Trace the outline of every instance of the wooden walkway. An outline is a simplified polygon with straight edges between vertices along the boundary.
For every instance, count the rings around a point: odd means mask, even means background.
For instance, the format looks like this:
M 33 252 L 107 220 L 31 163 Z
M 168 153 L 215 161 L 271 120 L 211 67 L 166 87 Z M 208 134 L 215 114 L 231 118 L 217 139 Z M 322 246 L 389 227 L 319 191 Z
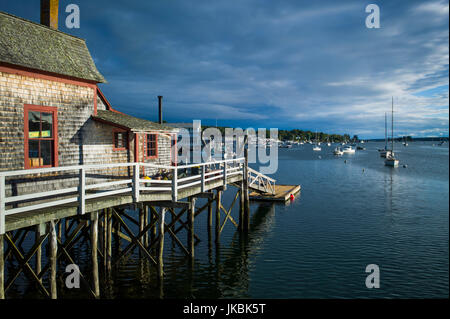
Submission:
M 61 205 L 25 212 L 5 216 L 5 232 L 41 224 L 54 220 L 71 217 L 78 215 L 79 207 L 77 202 L 72 204 Z M 132 193 L 131 194 L 112 195 L 95 199 L 86 200 L 85 207 L 85 213 L 89 213 L 112 207 L 127 205 L 135 203 Z M 168 202 L 172 201 L 172 192 L 168 191 L 157 192 L 145 191 L 140 193 L 140 201 L 146 203 L 155 203 Z M 178 193 L 178 200 L 182 200 L 195 195 L 202 194 L 201 186 L 194 186 L 182 189 Z M 223 187 L 223 180 L 218 180 L 206 184 L 203 192 Z M 242 181 L 242 175 L 237 175 L 227 178 L 227 184 L 236 183 Z
M 241 232 L 248 232 L 250 227 L 250 198 L 274 201 L 284 201 L 300 190 L 300 186 L 276 185 L 274 180 L 248 167 L 248 154 L 243 158 L 180 166 L 164 166 L 145 163 L 125 163 L 48 168 L 4 172 L 0 172 L 0 299 L 5 298 L 5 292 L 12 287 L 21 271 L 49 298 L 56 299 L 58 294 L 57 277 L 58 259 L 74 265 L 72 249 L 76 243 L 88 238 L 92 265 L 92 280 L 80 274 L 85 286 L 93 297 L 100 298 L 99 261 L 103 262 L 105 276 L 111 276 L 112 267 L 136 249 L 157 268 L 158 286 L 162 289 L 164 276 L 163 265 L 164 237 L 166 232 L 176 245 L 193 261 L 195 246 L 200 239 L 195 233 L 195 217 L 207 210 L 207 226 L 209 238 L 214 231 L 216 244 L 220 242 L 220 236 L 226 224 L 232 224 Z M 221 199 L 229 184 L 238 188 L 231 205 L 225 208 Z M 19 266 L 9 278 L 5 278 L 5 261 L 11 257 L 15 258 Z M 159 169 L 167 172 L 164 179 L 152 179 L 145 176 L 145 168 Z M 10 191 L 18 183 L 32 184 L 26 194 Z M 34 245 L 27 250 L 22 241 L 30 231 L 35 235 Z M 231 214 L 235 203 L 239 203 L 239 216 L 234 218 Z M 111 175 L 111 169 L 124 169 L 128 173 Z M 41 265 L 44 248 L 48 255 L 46 266 Z M 180 230 L 186 230 L 186 244 L 180 237 Z M 198 198 L 208 199 L 200 205 L 195 205 Z M 113 254 L 112 242 L 120 248 Z M 122 241 L 126 243 L 125 249 L 120 249 Z M 33 257 L 36 261 L 33 267 L 30 263 Z M 42 176 L 50 179 L 42 183 Z M 48 274 L 48 284 L 43 280 Z M 125 209 L 132 207 L 132 214 Z M 138 231 L 130 226 L 138 226 Z M 166 214 L 171 218 L 165 221 Z

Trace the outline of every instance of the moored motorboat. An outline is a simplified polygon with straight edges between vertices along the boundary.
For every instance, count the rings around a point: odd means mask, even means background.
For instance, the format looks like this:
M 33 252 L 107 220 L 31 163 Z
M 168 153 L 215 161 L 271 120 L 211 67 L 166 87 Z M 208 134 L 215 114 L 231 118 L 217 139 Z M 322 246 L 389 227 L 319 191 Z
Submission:
M 350 154 L 355 153 L 355 149 L 350 146 L 346 146 L 342 151 L 343 153 Z

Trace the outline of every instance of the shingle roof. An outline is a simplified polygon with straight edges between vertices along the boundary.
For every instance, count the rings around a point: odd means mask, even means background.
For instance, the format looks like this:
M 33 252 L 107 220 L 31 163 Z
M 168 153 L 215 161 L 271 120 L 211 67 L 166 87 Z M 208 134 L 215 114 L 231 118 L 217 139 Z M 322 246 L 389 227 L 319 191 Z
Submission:
M 138 118 L 125 114 L 117 112 L 106 110 L 98 110 L 96 116 L 92 116 L 94 120 L 98 120 L 122 127 L 127 128 L 133 131 L 176 131 L 176 129 L 153 122 L 146 120 Z
M 94 63 L 84 40 L 56 30 L 51 29 L 43 25 L 32 22 L 0 11 L 0 62 L 11 64 L 58 74 L 102 83 L 107 82 L 97 69 Z

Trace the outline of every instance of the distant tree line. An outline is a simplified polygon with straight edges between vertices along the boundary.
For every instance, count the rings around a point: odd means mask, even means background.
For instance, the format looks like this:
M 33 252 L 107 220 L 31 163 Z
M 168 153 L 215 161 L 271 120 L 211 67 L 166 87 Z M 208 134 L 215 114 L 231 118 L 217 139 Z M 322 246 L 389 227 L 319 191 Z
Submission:
M 316 139 L 316 132 L 300 130 L 301 129 L 294 129 L 290 130 L 278 130 L 278 136 L 279 140 L 284 141 L 307 141 Z M 321 132 L 317 132 L 317 139 L 320 141 L 340 142 L 347 141 L 359 141 L 358 135 L 355 135 L 351 138 L 350 134 L 345 134 L 341 135 L 337 134 L 329 134 Z M 219 125 L 217 128 L 221 133 L 223 137 L 225 134 L 225 127 L 219 127 Z M 270 138 L 270 130 L 266 130 L 266 138 Z M 210 127 L 216 127 L 214 126 L 202 126 L 203 130 Z

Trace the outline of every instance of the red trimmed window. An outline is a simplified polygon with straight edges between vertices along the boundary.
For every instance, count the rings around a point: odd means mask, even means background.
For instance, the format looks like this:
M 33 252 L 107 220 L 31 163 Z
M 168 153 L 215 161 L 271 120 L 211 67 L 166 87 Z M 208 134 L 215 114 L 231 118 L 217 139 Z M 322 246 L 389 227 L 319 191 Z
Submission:
M 25 161 L 24 165 L 25 169 L 49 167 L 53 167 L 58 166 L 58 154 L 57 131 L 57 108 L 31 105 L 24 105 L 24 131 L 25 153 Z
M 144 153 L 146 158 L 148 158 L 153 159 L 158 157 L 158 135 L 156 134 L 146 134 L 145 136 L 144 149 Z
M 128 148 L 128 132 L 124 130 L 123 130 L 115 129 L 117 130 L 113 130 L 113 150 L 117 151 L 120 150 L 127 150 Z

